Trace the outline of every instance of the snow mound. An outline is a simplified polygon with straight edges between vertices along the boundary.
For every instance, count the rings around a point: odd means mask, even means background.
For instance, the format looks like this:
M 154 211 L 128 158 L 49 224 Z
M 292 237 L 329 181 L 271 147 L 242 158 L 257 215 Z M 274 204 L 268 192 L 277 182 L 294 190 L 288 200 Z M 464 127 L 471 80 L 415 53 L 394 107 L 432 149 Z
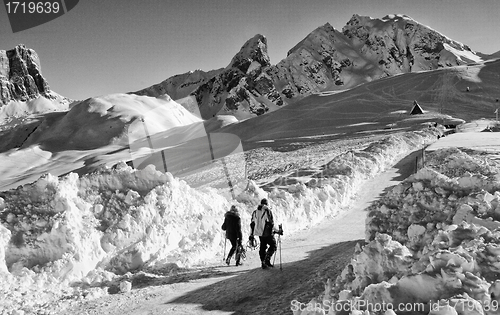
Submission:
M 158 172 L 152 166 L 138 172 L 122 163 L 117 169 L 107 170 L 80 178 L 74 173 L 61 178 L 48 175 L 29 185 L 5 193 L 3 199 L 4 207 L 0 215 L 2 226 L 0 239 L 5 250 L 5 263 L 10 272 L 2 285 L 2 294 L 16 302 L 16 293 L 39 276 L 50 280 L 48 286 L 52 283 L 68 283 L 78 281 L 89 284 L 99 283 L 110 277 L 109 272 L 120 274 L 144 268 L 164 267 L 170 265 L 184 266 L 189 263 L 201 263 L 205 257 L 213 255 L 220 248 L 221 238 L 219 222 L 224 210 L 229 207 L 228 202 L 214 191 L 198 192 L 170 175 Z M 11 281 L 12 276 L 19 280 Z M 9 231 L 12 235 L 9 243 Z
M 124 94 L 113 94 L 92 98 L 73 104 L 70 110 L 60 119 L 54 122 L 50 121 L 42 124 L 25 142 L 24 146 L 39 144 L 50 151 L 75 150 L 84 150 L 95 149 L 113 143 L 129 143 L 129 136 L 139 133 L 144 129 L 143 124 L 133 123 L 138 120 L 144 121 L 150 134 L 161 132 L 175 127 L 187 125 L 202 121 L 190 113 L 179 104 L 173 101 L 166 95 L 156 98 L 152 97 Z
M 321 298 L 324 305 L 313 311 L 295 312 L 295 314 L 316 314 L 338 304 L 347 304 L 357 311 L 365 311 L 370 314 L 392 314 L 389 309 L 395 312 L 413 312 L 425 314 L 489 314 L 498 312 L 500 300 L 500 282 L 497 277 L 500 267 L 500 164 L 480 154 L 467 153 L 458 149 L 446 149 L 428 154 L 426 167 L 396 186 L 370 208 L 366 224 L 366 246 L 358 247 L 352 260 L 335 282 L 330 282 Z

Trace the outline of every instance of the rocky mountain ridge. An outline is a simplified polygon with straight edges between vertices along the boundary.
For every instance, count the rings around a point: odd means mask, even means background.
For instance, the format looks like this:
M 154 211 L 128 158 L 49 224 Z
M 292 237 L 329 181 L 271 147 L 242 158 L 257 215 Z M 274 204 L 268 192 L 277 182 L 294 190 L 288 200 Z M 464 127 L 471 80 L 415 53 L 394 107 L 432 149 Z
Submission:
M 270 64 L 266 38 L 259 34 L 247 41 L 226 68 L 200 74 L 201 80 L 190 80 L 191 84 L 188 89 L 184 88 L 181 95 L 196 99 L 202 118 L 207 119 L 219 114 L 230 114 L 242 119 L 264 114 L 318 92 L 333 90 L 343 90 L 377 79 L 402 73 L 430 70 L 481 61 L 482 54 L 473 52 L 468 46 L 451 39 L 405 15 L 391 15 L 378 19 L 354 14 L 340 32 L 327 23 L 312 32 L 290 50 L 285 58 L 275 65 Z M 143 95 L 158 96 L 158 91 L 151 93 L 154 88 L 148 88 L 135 93 Z M 180 89 L 173 88 L 169 95 L 177 95 Z M 193 76 L 184 73 L 183 78 Z M 177 75 L 164 81 L 174 80 Z
M 174 99 L 180 99 L 189 95 L 194 89 L 222 71 L 223 68 L 206 72 L 199 69 L 181 74 L 176 75 L 145 89 L 134 92 L 132 94 L 156 97 L 167 94 Z

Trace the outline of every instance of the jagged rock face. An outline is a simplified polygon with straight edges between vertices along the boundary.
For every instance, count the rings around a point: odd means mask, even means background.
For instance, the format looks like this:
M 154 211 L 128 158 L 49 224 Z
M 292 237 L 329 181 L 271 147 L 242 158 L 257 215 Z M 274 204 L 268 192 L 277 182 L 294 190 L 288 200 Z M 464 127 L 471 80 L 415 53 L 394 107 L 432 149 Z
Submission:
M 255 36 L 244 44 L 240 50 L 233 58 L 229 66 L 231 68 L 235 68 L 239 69 L 242 73 L 250 73 L 256 70 L 260 67 L 266 67 L 271 65 L 269 56 L 267 50 L 267 41 L 265 37 L 259 34 Z
M 270 63 L 270 59 L 267 50 L 267 41 L 265 37 L 261 35 L 257 35 L 246 42 L 238 53 L 233 58 L 228 66 L 220 73 L 205 83 L 200 86 L 192 93 L 196 98 L 202 118 L 207 119 L 213 117 L 218 114 L 231 114 L 240 119 L 263 114 L 269 111 L 270 107 L 283 105 L 284 103 L 281 96 L 275 87 L 272 76 L 273 68 Z
M 350 39 L 355 46 L 359 48 L 366 59 L 377 62 L 385 72 L 389 75 L 414 71 L 431 70 L 441 67 L 449 67 L 477 61 L 481 59 L 472 52 L 468 46 L 450 39 L 436 31 L 413 20 L 409 17 L 404 15 L 390 15 L 380 19 L 375 19 L 354 15 L 343 29 L 343 34 Z
M 267 39 L 260 34 L 247 41 L 226 68 L 213 73 L 212 77 L 204 76 L 199 84 L 192 80 L 190 87 L 199 107 L 202 118 L 207 119 L 220 114 L 231 114 L 241 119 L 263 114 L 312 94 L 327 90 L 343 90 L 367 82 L 396 74 L 455 66 L 472 62 L 477 62 L 482 59 L 468 47 L 445 36 L 403 15 L 392 15 L 379 19 L 354 15 L 341 31 L 336 30 L 328 23 L 316 29 L 289 51 L 287 57 L 275 65 L 271 65 L 267 50 Z M 179 99 L 176 88 L 168 94 L 175 99 Z
M 50 89 L 48 84 L 41 74 L 39 58 L 35 51 L 31 49 L 27 49 L 24 45 L 19 45 L 11 50 L 0 50 L 0 99 L 3 104 L 8 104 L 11 100 L 18 101 L 27 101 L 38 97 L 41 95 L 50 98 Z
M 338 45 L 346 46 L 345 37 L 328 23 L 323 26 L 316 29 L 289 51 L 287 57 L 277 64 L 273 77 L 279 90 L 284 97 L 292 101 L 314 93 L 329 89 L 335 86 L 340 86 L 344 85 L 341 75 L 343 69 L 352 65 L 352 60 L 346 56 L 344 49 L 339 49 Z

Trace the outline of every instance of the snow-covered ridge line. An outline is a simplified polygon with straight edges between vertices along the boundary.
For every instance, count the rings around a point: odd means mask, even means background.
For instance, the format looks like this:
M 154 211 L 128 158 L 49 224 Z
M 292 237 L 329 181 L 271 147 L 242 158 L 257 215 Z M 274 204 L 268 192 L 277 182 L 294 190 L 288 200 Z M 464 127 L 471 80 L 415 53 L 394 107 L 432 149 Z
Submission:
M 412 306 L 416 309 L 406 309 L 407 312 L 416 311 L 425 314 L 497 314 L 500 307 L 500 281 L 498 275 L 500 268 L 500 163 L 483 156 L 453 148 L 439 150 L 427 155 L 427 166 L 395 187 L 371 207 L 367 221 L 367 245 L 358 249 L 354 257 L 335 281 L 328 281 L 325 292 L 311 303 L 308 310 L 294 314 L 314 314 L 318 311 L 345 305 L 354 309 L 353 314 L 369 311 L 363 314 L 397 314 L 401 305 Z M 389 304 L 393 311 L 387 310 Z M 374 306 L 370 310 L 367 305 Z
M 151 166 L 139 171 L 122 164 L 115 168 L 80 177 L 76 173 L 59 178 L 47 175 L 32 184 L 5 192 L 0 200 L 0 264 L 6 259 L 0 270 L 0 293 L 8 303 L 4 306 L 6 310 L 22 309 L 28 312 L 43 309 L 44 304 L 62 295 L 71 296 L 80 294 L 79 289 L 70 289 L 69 284 L 76 281 L 93 287 L 111 280 L 118 274 L 145 269 L 164 268 L 169 265 L 187 266 L 208 261 L 220 253 L 223 242 L 220 226 L 225 212 L 232 203 L 240 207 L 245 238 L 248 234 L 250 215 L 262 197 L 267 197 L 274 211 L 277 223 L 282 223 L 287 234 L 318 222 L 326 216 L 336 215 L 355 193 L 360 184 L 366 179 L 385 169 L 410 151 L 436 139 L 437 130 L 427 129 L 421 132 L 410 132 L 390 136 L 358 152 L 342 154 L 331 161 L 321 174 L 307 184 L 290 185 L 286 191 L 275 189 L 268 194 L 251 181 L 247 190 L 234 201 L 226 199 L 215 189 L 193 189 L 184 182 L 156 170 Z M 23 296 L 36 296 L 40 298 L 26 300 Z

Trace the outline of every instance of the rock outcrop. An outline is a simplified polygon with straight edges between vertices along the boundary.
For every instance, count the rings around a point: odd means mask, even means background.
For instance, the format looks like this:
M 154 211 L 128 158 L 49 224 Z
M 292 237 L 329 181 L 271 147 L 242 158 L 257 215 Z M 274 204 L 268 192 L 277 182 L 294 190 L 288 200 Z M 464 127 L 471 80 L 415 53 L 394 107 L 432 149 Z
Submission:
M 0 50 L 0 99 L 1 103 L 6 104 L 11 100 L 18 101 L 27 101 L 42 96 L 51 98 L 49 85 L 42 75 L 40 68 L 40 62 L 38 56 L 34 50 L 26 48 L 24 45 L 19 45 L 11 50 Z

